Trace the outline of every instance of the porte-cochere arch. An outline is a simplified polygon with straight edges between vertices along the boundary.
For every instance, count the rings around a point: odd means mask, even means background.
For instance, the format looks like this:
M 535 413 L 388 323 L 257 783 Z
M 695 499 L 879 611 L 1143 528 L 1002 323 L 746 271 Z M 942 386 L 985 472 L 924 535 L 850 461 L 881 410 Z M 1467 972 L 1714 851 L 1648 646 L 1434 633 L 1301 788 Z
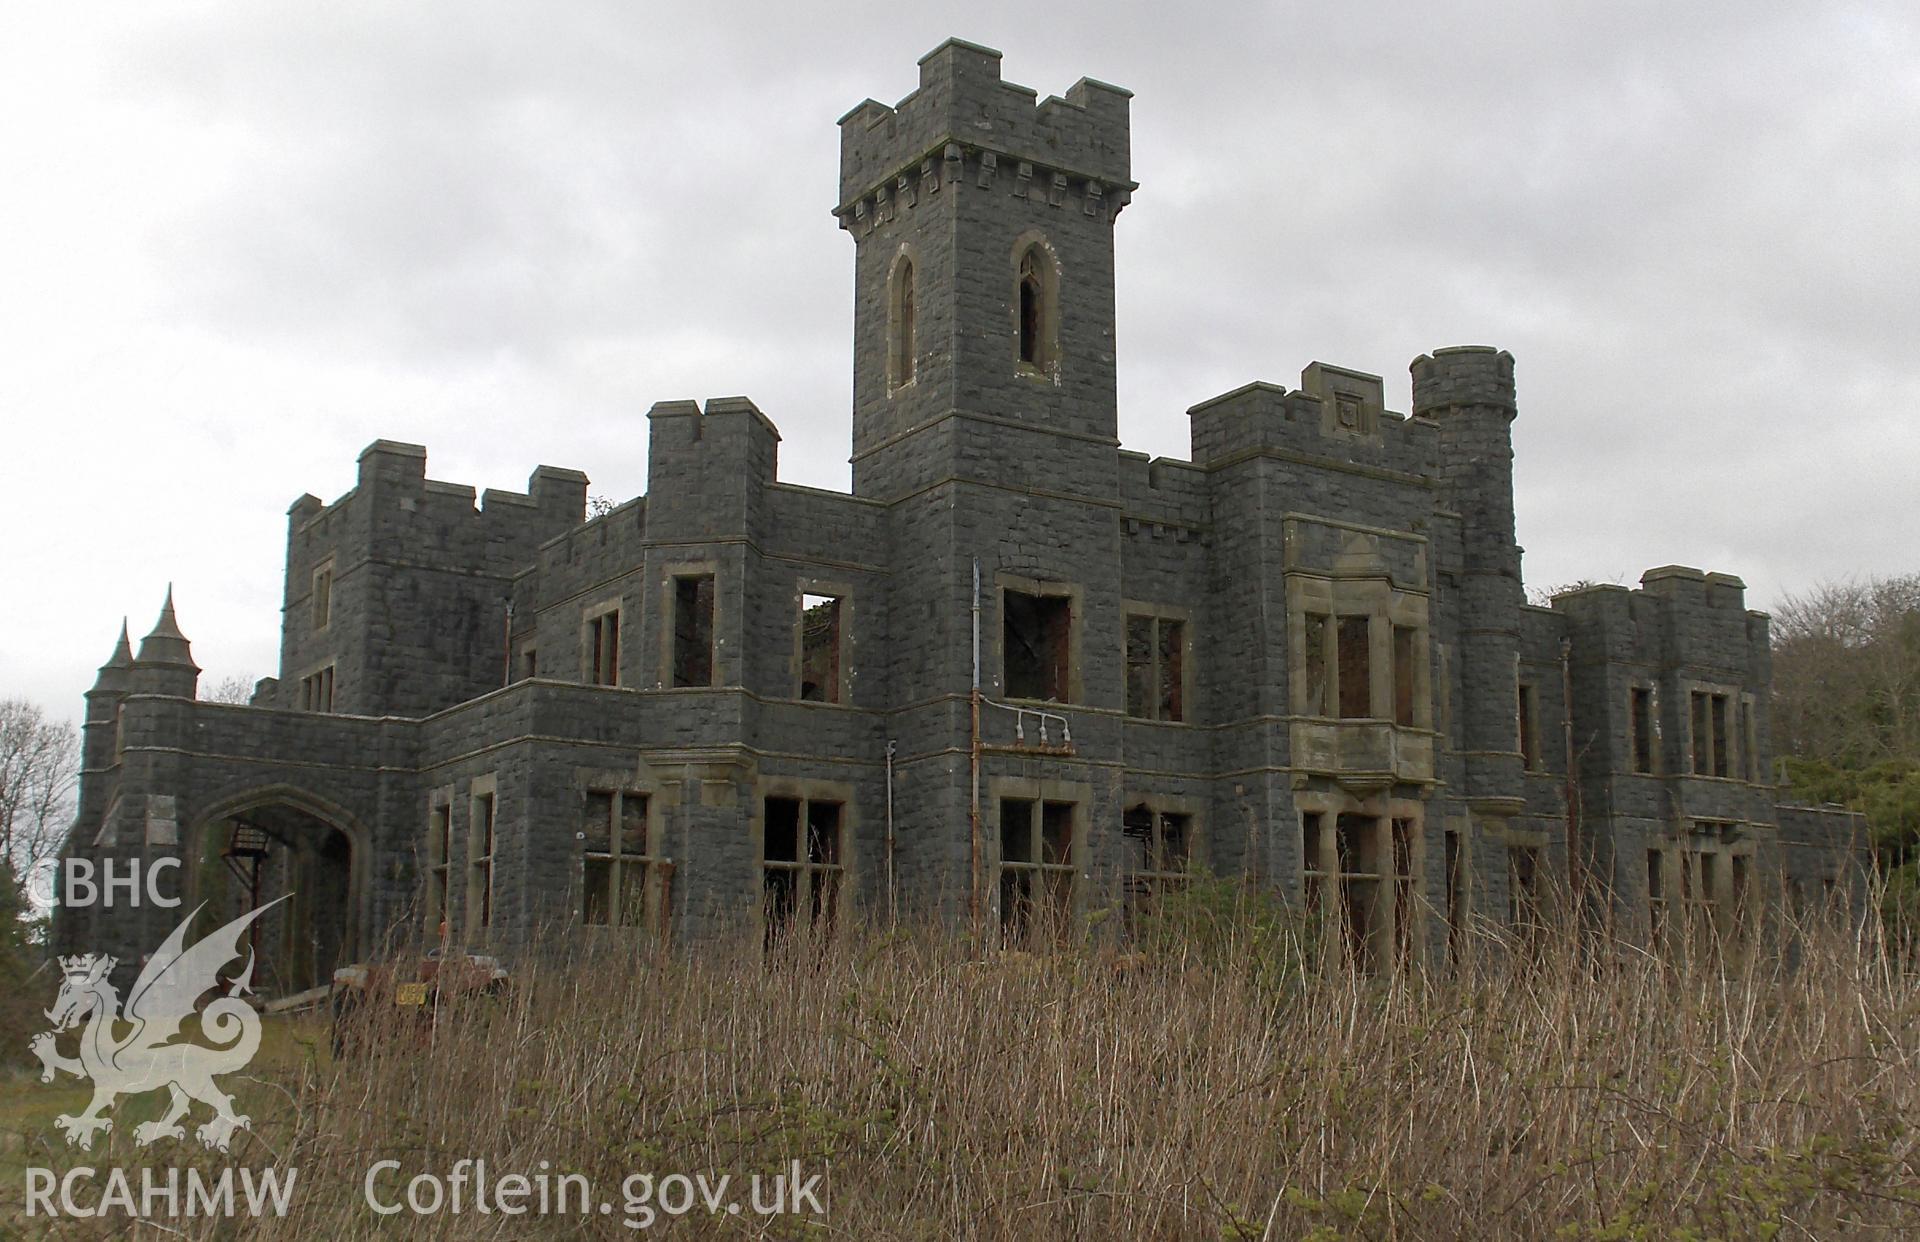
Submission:
M 327 984 L 335 968 L 365 956 L 369 950 L 371 861 L 374 857 L 372 836 L 351 812 L 311 790 L 278 782 L 249 788 L 216 800 L 198 813 L 184 837 L 184 895 L 189 909 L 205 905 L 202 919 L 208 927 L 239 916 L 258 906 L 273 906 L 254 926 L 249 942 L 256 955 L 255 976 L 259 990 L 276 995 Z

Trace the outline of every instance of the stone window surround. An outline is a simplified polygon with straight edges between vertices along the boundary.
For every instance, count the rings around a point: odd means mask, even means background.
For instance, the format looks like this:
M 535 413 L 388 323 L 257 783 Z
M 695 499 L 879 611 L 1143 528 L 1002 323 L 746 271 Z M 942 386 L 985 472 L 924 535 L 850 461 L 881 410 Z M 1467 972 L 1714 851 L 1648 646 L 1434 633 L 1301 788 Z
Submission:
M 1205 867 L 1209 853 L 1209 841 L 1203 809 L 1206 804 L 1205 799 L 1164 793 L 1124 790 L 1121 803 L 1121 816 L 1134 807 L 1145 805 L 1154 815 L 1171 814 L 1184 816 L 1187 821 L 1188 860 L 1191 866 Z M 1122 878 L 1137 876 L 1152 879 L 1185 879 L 1179 874 L 1166 872 L 1122 870 Z
M 1636 775 L 1661 775 L 1664 770 L 1662 750 L 1663 730 L 1661 724 L 1661 696 L 1657 678 L 1634 677 L 1629 680 L 1626 693 L 1626 736 L 1627 746 L 1623 765 L 1626 773 Z M 1633 707 L 1635 691 L 1645 691 L 1650 695 L 1647 717 L 1650 734 L 1648 741 L 1649 767 L 1643 771 L 1636 766 L 1637 728 Z
M 1339 577 L 1294 569 L 1287 572 L 1288 618 L 1288 672 L 1295 717 L 1337 720 L 1338 692 L 1337 618 L 1361 615 L 1368 617 L 1369 666 L 1372 671 L 1368 718 L 1394 722 L 1393 629 L 1400 626 L 1414 630 L 1414 728 L 1430 731 L 1434 728 L 1428 593 L 1396 587 L 1384 576 Z M 1328 616 L 1323 657 L 1327 674 L 1326 701 L 1336 707 L 1336 715 L 1321 715 L 1307 702 L 1306 617 L 1310 612 Z
M 1680 773 L 1689 779 L 1744 783 L 1741 773 L 1744 760 L 1745 739 L 1738 736 L 1738 705 L 1746 695 L 1742 687 L 1737 684 L 1682 678 L 1678 680 L 1680 720 L 1683 729 Z M 1700 741 L 1694 737 L 1692 705 L 1695 693 L 1725 697 L 1727 704 L 1726 735 L 1731 752 L 1726 758 L 1726 776 L 1718 776 L 1712 772 L 1711 749 L 1706 772 L 1694 772 L 1695 748 Z M 1709 706 L 1708 744 L 1711 748 L 1711 706 Z
M 1442 851 L 1438 889 L 1438 914 L 1448 932 L 1446 951 L 1456 965 L 1465 959 L 1472 942 L 1469 932 L 1474 922 L 1477 893 L 1474 878 L 1474 836 L 1469 818 L 1447 818 L 1442 824 Z M 1454 883 L 1455 877 L 1448 874 L 1445 847 L 1449 837 L 1457 841 L 1458 882 L 1451 895 L 1455 900 L 1455 908 L 1450 908 L 1448 885 Z
M 889 267 L 885 284 L 886 384 L 889 396 L 914 386 L 919 374 L 918 362 L 921 321 L 919 302 L 921 297 L 920 278 L 922 267 L 916 247 L 902 241 Z M 900 283 L 902 270 L 910 271 L 913 284 L 908 291 L 915 304 L 911 307 L 913 322 L 911 334 L 907 341 L 913 348 L 914 358 L 901 357 L 902 333 L 898 319 L 902 301 Z
M 336 555 L 330 552 L 315 565 L 310 576 L 309 610 L 312 621 L 311 632 L 315 634 L 323 633 L 330 627 L 333 610 L 333 593 L 336 580 Z
M 442 926 L 448 938 L 452 935 L 455 894 L 452 878 L 456 871 L 454 860 L 455 838 L 453 827 L 453 804 L 456 788 L 452 783 L 429 790 L 428 813 L 419 870 L 423 883 L 421 908 L 423 932 L 431 944 L 443 943 Z M 435 910 L 434 885 L 436 873 L 440 879 L 439 908 Z
M 854 592 L 852 586 L 844 580 L 819 578 L 803 575 L 796 579 L 794 595 L 794 636 L 790 662 L 790 693 L 793 700 L 801 701 L 804 666 L 804 597 L 809 594 L 836 598 L 839 602 L 838 624 L 839 628 L 838 693 L 834 702 L 806 701 L 808 706 L 843 707 L 851 705 L 853 644 Z
M 1196 644 L 1193 611 L 1185 607 L 1126 599 L 1122 603 L 1122 622 L 1120 636 L 1120 667 L 1125 677 L 1129 672 L 1127 645 L 1128 622 L 1135 616 L 1178 621 L 1181 625 L 1181 669 L 1179 694 L 1182 714 L 1178 720 L 1163 720 L 1157 715 L 1142 717 L 1133 715 L 1126 709 L 1125 698 L 1128 689 L 1123 685 L 1123 712 L 1129 719 L 1150 721 L 1157 723 L 1192 726 L 1194 722 L 1194 700 Z M 1156 626 L 1155 656 L 1157 668 L 1157 630 Z M 1157 705 L 1157 678 L 1155 698 Z
M 467 940 L 481 939 L 497 921 L 497 888 L 500 812 L 497 773 L 489 773 L 471 779 L 468 784 L 467 811 L 464 858 L 466 880 L 462 914 Z M 485 832 L 481 819 L 483 806 L 489 807 L 492 815 L 492 839 L 489 852 L 483 856 L 477 853 L 485 840 Z M 484 894 L 479 890 L 477 872 L 483 865 L 486 872 L 486 888 Z M 483 909 L 474 908 L 483 895 Z
M 987 780 L 983 798 L 983 878 L 985 905 L 983 917 L 989 927 L 998 928 L 1001 924 L 1000 896 L 1001 880 L 1001 804 L 1008 799 L 1072 804 L 1072 834 L 1068 856 L 1073 878 L 1068 913 L 1068 923 L 1076 925 L 1083 910 L 1093 792 L 1091 783 L 1022 777 L 992 776 Z
M 659 782 L 628 769 L 578 769 L 575 780 L 578 808 L 574 821 L 582 826 L 575 831 L 576 852 L 574 901 L 570 903 L 573 924 L 580 927 L 599 926 L 585 924 L 585 867 L 589 857 L 585 828 L 589 795 L 597 793 L 646 798 L 645 839 L 641 854 L 621 854 L 621 859 L 644 864 L 644 930 L 665 932 L 670 914 L 670 885 L 674 864 L 666 854 L 665 802 Z M 623 930 L 619 924 L 605 924 L 609 931 Z
M 1004 639 L 1005 623 L 1005 595 L 1010 590 L 1021 594 L 1068 599 L 1071 612 L 1069 642 L 1066 697 L 1060 704 L 1069 706 L 1081 704 L 1084 699 L 1084 682 L 1083 637 L 1085 626 L 1085 587 L 1077 582 L 1036 579 L 1002 571 L 995 573 L 993 601 L 994 615 L 989 634 L 982 636 L 992 645 L 987 657 L 994 662 L 987 667 L 998 669 L 998 687 L 1004 696 L 1007 678 Z M 1055 701 L 1021 699 L 1016 702 L 1050 703 Z
M 1761 768 L 1758 741 L 1758 696 L 1752 693 L 1742 692 L 1735 701 L 1735 718 L 1734 731 L 1737 735 L 1738 764 L 1729 770 L 1738 778 L 1749 783 L 1764 784 L 1768 776 Z
M 1545 829 L 1519 826 L 1513 819 L 1494 816 L 1482 817 L 1476 814 L 1473 818 L 1474 831 L 1463 838 L 1463 846 L 1471 852 L 1470 841 L 1477 837 L 1485 841 L 1489 848 L 1500 850 L 1507 862 L 1502 869 L 1510 886 L 1512 875 L 1512 853 L 1517 849 L 1529 849 L 1535 852 L 1535 894 L 1543 903 L 1550 895 L 1550 888 L 1557 882 L 1552 869 L 1549 834 Z M 1513 894 L 1509 891 L 1507 902 L 1509 917 L 1513 908 Z M 1469 879 L 1469 891 L 1473 887 Z
M 625 615 L 624 597 L 618 595 L 582 607 L 579 626 L 581 659 L 580 680 L 582 684 L 618 687 L 627 683 L 620 673 L 628 632 Z M 616 638 L 612 681 L 596 681 L 594 674 L 595 648 L 594 623 L 609 615 L 615 616 Z
M 1759 842 L 1755 824 L 1742 820 L 1686 819 L 1664 833 L 1647 838 L 1645 851 L 1661 853 L 1664 893 L 1647 895 L 1650 928 L 1655 900 L 1661 902 L 1669 935 L 1676 926 L 1688 925 L 1701 910 L 1712 914 L 1717 929 L 1728 932 L 1727 919 L 1744 920 L 1753 914 L 1759 891 Z M 1744 859 L 1748 873 L 1743 906 L 1734 904 L 1733 862 L 1734 858 Z M 1713 894 L 1705 893 L 1703 858 L 1707 856 L 1728 859 L 1727 867 L 1719 868 Z
M 302 711 L 325 714 L 334 713 L 338 697 L 338 665 L 337 657 L 330 655 L 310 666 L 300 677 L 299 682 L 302 689 Z M 325 706 L 313 706 L 314 692 L 317 684 L 314 680 L 323 674 L 327 675 L 325 686 Z
M 1061 372 L 1062 352 L 1060 347 L 1062 266 L 1055 246 L 1041 229 L 1027 229 L 1016 238 L 1010 254 L 1010 336 L 1015 375 L 1027 378 L 1057 383 Z M 1039 327 L 1039 364 L 1021 358 L 1021 304 L 1022 264 L 1029 252 L 1037 252 L 1045 260 L 1039 264 L 1041 291 Z
M 1549 771 L 1542 741 L 1543 735 L 1538 681 L 1516 676 L 1516 739 L 1524 770 L 1529 773 L 1543 773 Z
M 674 562 L 665 566 L 661 576 L 662 599 L 661 612 L 660 675 L 656 688 L 676 690 L 703 690 L 727 684 L 721 664 L 721 638 L 725 608 L 722 577 L 719 561 L 710 559 Z M 711 576 L 714 582 L 710 656 L 712 676 L 709 686 L 675 686 L 673 676 L 678 580 Z
M 838 921 L 845 923 L 856 905 L 859 869 L 859 818 L 853 782 L 800 777 L 762 775 L 751 787 L 748 823 L 748 843 L 752 880 L 748 897 L 758 928 L 764 933 L 767 929 L 764 895 L 765 829 L 766 802 L 771 798 L 792 799 L 803 803 L 820 802 L 840 804 Z M 804 855 L 805 812 L 803 807 L 798 852 Z
M 1409 820 L 1408 862 L 1413 896 L 1407 907 L 1413 914 L 1413 927 L 1405 939 L 1413 962 L 1423 957 L 1426 860 L 1425 833 L 1428 803 L 1416 798 L 1394 798 L 1379 794 L 1361 798 L 1336 790 L 1301 790 L 1294 793 L 1294 834 L 1299 837 L 1306 814 L 1320 815 L 1320 856 L 1311 868 L 1303 855 L 1295 872 L 1298 900 L 1303 910 L 1307 900 L 1307 872 L 1314 871 L 1338 882 L 1336 832 L 1340 815 L 1356 815 L 1373 821 L 1374 849 L 1385 864 L 1378 881 L 1385 886 L 1384 899 L 1376 899 L 1374 920 L 1368 934 L 1376 946 L 1392 947 L 1399 936 L 1392 886 L 1398 878 L 1391 874 L 1393 865 L 1392 823 L 1396 820 Z M 1330 939 L 1331 943 L 1344 944 L 1344 936 Z M 1463 859 L 1464 870 L 1470 875 L 1471 865 Z M 1462 834 L 1463 850 L 1470 834 Z

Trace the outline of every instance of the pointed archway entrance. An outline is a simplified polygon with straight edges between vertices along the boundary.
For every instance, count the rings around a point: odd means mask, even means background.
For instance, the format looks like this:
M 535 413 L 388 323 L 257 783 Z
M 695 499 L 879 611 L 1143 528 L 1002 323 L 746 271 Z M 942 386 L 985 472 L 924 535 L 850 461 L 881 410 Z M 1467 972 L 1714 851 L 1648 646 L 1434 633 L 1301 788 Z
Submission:
M 312 799 L 286 791 L 264 791 L 250 798 L 230 801 L 203 818 L 195 834 L 192 905 L 206 904 L 199 923 L 209 927 L 279 901 L 249 929 L 248 947 L 254 952 L 254 990 L 268 996 L 288 994 L 327 984 L 336 968 L 356 960 L 365 952 L 360 912 L 365 855 L 350 824 Z

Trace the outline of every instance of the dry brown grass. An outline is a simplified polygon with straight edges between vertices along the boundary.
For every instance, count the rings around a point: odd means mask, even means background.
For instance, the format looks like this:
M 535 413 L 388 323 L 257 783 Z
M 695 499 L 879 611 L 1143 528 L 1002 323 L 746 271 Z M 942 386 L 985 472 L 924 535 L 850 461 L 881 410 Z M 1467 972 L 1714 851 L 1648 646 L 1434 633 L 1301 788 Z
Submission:
M 459 1158 L 484 1158 L 494 1173 L 579 1170 L 614 1204 L 630 1172 L 776 1172 L 795 1160 L 830 1177 L 825 1218 L 690 1215 L 674 1232 L 731 1236 L 897 1238 L 1599 1238 L 1912 1236 L 1920 1227 L 1920 1181 L 1909 1118 L 1920 1117 L 1920 986 L 1833 924 L 1808 931 L 1799 969 L 1701 958 L 1671 963 L 1558 939 L 1524 962 L 1492 940 L 1459 977 L 1362 978 L 1306 968 L 1276 926 L 1230 915 L 1143 958 L 1090 950 L 971 958 L 964 943 L 936 933 L 848 936 L 824 952 L 806 944 L 770 966 L 753 943 L 672 955 L 601 953 L 526 971 L 510 998 L 446 1011 L 429 1049 L 392 1037 L 374 1055 L 333 1065 L 322 1049 L 274 1065 L 248 1095 L 259 1124 L 241 1163 L 297 1165 L 296 1215 L 249 1229 L 258 1238 L 358 1237 L 376 1232 L 359 1187 L 376 1159 L 445 1174 Z M 632 1236 L 613 1217 L 395 1217 L 378 1235 L 467 1238 Z M 111 1161 L 139 1161 L 119 1127 Z M 69 1224 L 60 1237 L 104 1234 Z

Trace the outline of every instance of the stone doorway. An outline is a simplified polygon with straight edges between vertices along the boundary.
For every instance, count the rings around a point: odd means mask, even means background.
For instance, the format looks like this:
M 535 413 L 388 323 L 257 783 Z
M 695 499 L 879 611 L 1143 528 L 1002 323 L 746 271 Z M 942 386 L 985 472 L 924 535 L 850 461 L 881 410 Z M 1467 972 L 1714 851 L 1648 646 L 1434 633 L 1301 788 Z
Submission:
M 210 820 L 199 833 L 194 902 L 207 905 L 196 924 L 206 929 L 276 902 L 252 927 L 243 946 L 254 952 L 253 988 L 264 996 L 287 995 L 330 983 L 333 970 L 356 960 L 361 952 L 357 908 L 359 858 L 350 837 L 335 825 L 303 808 L 284 802 L 269 802 Z

